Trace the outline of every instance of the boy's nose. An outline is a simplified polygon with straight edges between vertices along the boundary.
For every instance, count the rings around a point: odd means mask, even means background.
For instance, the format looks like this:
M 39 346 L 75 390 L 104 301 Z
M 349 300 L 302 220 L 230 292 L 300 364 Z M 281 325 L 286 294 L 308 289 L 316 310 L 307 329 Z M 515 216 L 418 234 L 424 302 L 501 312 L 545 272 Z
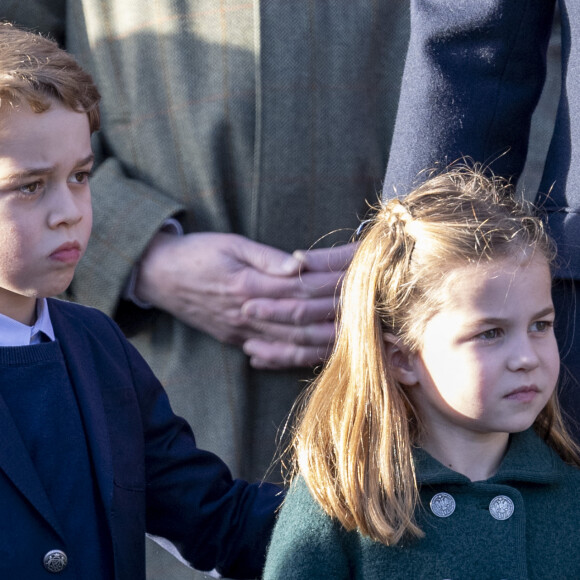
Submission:
M 81 202 L 81 196 L 76 192 L 72 191 L 65 185 L 59 187 L 53 192 L 51 208 L 48 219 L 50 228 L 55 228 L 64 225 L 70 226 L 79 222 L 83 217 L 83 205 Z

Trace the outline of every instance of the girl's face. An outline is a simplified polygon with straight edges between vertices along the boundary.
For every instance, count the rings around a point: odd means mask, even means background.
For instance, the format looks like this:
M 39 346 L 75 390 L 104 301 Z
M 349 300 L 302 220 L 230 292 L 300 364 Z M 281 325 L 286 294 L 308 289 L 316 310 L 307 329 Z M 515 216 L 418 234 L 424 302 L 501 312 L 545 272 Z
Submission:
M 409 373 L 405 381 L 427 432 L 447 438 L 455 433 L 470 437 L 480 434 L 519 432 L 530 427 L 551 396 L 559 375 L 559 356 L 553 329 L 554 311 L 551 295 L 551 280 L 548 262 L 541 256 L 519 259 L 509 258 L 484 265 L 471 265 L 457 268 L 446 286 L 444 304 L 441 310 L 426 323 L 420 351 L 409 359 Z

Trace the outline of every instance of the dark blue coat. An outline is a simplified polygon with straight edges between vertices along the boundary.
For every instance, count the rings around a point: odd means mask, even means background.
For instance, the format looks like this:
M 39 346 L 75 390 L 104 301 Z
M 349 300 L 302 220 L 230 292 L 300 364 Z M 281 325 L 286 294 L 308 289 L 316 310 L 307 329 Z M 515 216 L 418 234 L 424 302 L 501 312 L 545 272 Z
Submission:
M 115 324 L 100 311 L 51 299 L 49 309 L 56 336 L 60 343 L 76 394 L 112 540 L 115 580 L 136 580 L 145 577 L 145 532 L 166 538 L 179 548 L 184 558 L 200 569 L 220 569 L 232 577 L 257 577 L 260 572 L 273 521 L 273 513 L 280 501 L 277 487 L 267 484 L 260 486 L 232 479 L 229 470 L 216 456 L 197 448 L 189 425 L 173 414 L 163 389 L 139 354 L 125 339 Z M 0 500 L 3 521 L 15 531 L 3 535 L 0 550 L 0 577 L 35 579 L 48 577 L 41 564 L 44 554 L 63 545 L 59 524 L 4 401 L 0 398 Z M 62 578 L 78 578 L 70 566 L 58 575 Z
M 413 0 L 411 4 L 411 36 L 391 152 L 383 191 L 385 196 L 393 196 L 393 185 L 401 192 L 406 192 L 421 170 L 468 155 L 478 162 L 490 163 L 497 174 L 518 178 L 525 163 L 531 118 L 544 82 L 546 54 L 555 4 L 555 0 Z M 565 278 L 580 279 L 580 138 L 578 124 L 580 120 L 580 3 L 575 0 L 561 0 L 562 32 L 562 91 L 555 128 L 540 189 L 544 193 L 536 201 L 547 210 L 552 233 L 556 239 L 563 266 L 559 274 Z
M 423 170 L 443 166 L 464 156 L 490 165 L 496 174 L 517 179 L 525 163 L 531 119 L 545 80 L 546 56 L 556 0 L 411 0 L 411 33 L 391 151 L 383 191 L 384 198 L 407 192 Z M 580 2 L 576 0 L 559 0 L 562 25 L 562 89 L 555 127 L 536 203 L 546 212 L 551 232 L 557 243 L 559 258 L 557 277 L 561 279 L 553 291 L 557 313 L 556 329 L 566 376 L 561 391 L 563 407 L 577 421 L 570 425 L 580 438 L 580 305 L 580 120 Z

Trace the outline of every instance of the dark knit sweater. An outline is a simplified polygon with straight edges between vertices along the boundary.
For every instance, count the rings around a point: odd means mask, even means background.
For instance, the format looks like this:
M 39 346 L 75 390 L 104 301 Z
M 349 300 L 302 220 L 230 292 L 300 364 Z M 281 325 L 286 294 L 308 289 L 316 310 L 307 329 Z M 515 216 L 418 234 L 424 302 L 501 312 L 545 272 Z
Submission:
M 425 534 L 424 538 L 392 547 L 374 542 L 357 532 L 347 532 L 335 521 L 328 517 L 313 499 L 301 477 L 296 481 L 283 506 L 270 544 L 264 576 L 265 580 L 340 579 L 358 578 L 367 580 L 390 579 L 515 580 L 580 578 L 580 536 L 578 532 L 580 513 L 580 470 L 565 464 L 532 430 L 511 437 L 509 449 L 497 473 L 487 481 L 471 482 L 465 477 L 445 467 L 422 450 L 415 456 L 423 506 L 417 511 L 417 519 Z M 450 494 L 456 502 L 455 511 L 447 517 L 436 517 L 429 507 L 432 497 L 441 491 Z M 505 520 L 493 519 L 489 504 L 499 496 L 506 496 L 513 501 L 514 513 Z

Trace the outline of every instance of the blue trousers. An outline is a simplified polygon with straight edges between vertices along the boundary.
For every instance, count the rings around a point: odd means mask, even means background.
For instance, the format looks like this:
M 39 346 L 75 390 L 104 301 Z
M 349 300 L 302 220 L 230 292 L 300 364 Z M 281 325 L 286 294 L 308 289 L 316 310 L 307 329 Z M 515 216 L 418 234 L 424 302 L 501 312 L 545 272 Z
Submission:
M 556 280 L 553 290 L 553 298 L 556 310 L 555 331 L 558 342 L 562 364 L 559 391 L 559 396 L 566 423 L 578 442 L 580 442 L 580 281 L 568 280 Z

